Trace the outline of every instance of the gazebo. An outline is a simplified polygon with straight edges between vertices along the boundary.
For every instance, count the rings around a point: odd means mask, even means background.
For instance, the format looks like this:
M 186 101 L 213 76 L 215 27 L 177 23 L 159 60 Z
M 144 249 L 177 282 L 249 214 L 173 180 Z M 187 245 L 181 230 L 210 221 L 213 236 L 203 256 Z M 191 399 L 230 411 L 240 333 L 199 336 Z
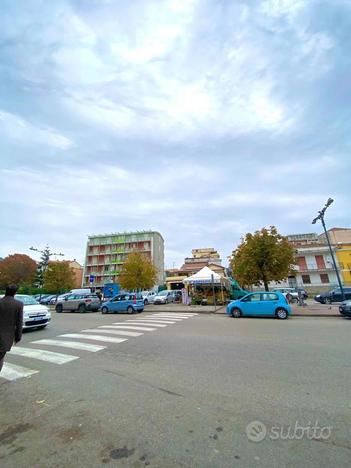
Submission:
M 206 304 L 213 304 L 216 299 L 216 303 L 220 303 L 224 304 L 230 290 L 230 280 L 227 278 L 213 271 L 209 267 L 205 266 L 201 270 L 189 277 L 184 279 L 183 282 L 191 291 L 190 292 L 192 299 L 195 303 Z

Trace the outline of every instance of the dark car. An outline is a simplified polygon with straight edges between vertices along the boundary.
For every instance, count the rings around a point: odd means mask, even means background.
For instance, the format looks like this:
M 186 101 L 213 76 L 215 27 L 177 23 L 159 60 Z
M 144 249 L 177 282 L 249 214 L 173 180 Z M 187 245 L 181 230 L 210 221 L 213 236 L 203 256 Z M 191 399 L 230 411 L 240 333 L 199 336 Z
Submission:
M 351 300 L 348 300 L 348 301 L 341 302 L 343 303 L 339 306 L 339 311 L 342 315 L 347 316 L 351 316 Z
M 330 304 L 334 302 L 341 302 L 342 300 L 341 289 L 339 288 L 335 288 L 327 292 L 319 294 L 314 297 L 314 300 L 323 304 L 329 303 Z M 350 300 L 351 298 L 351 288 L 343 288 L 344 292 L 345 300 Z
M 57 297 L 55 296 L 57 295 L 49 295 L 44 297 L 42 296 L 39 302 L 44 305 L 49 305 L 51 300 Z
M 181 303 L 182 301 L 182 291 L 180 290 L 174 290 L 172 291 L 174 299 L 174 303 Z

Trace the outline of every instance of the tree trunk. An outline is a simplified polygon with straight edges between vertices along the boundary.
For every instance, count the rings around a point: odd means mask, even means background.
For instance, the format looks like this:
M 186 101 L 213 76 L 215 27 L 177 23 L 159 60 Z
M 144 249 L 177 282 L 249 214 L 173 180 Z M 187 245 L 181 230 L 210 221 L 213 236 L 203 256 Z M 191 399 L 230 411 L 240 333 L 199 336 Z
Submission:
M 263 273 L 263 277 L 262 277 L 264 285 L 265 291 L 269 291 L 269 288 L 267 279 L 265 275 Z

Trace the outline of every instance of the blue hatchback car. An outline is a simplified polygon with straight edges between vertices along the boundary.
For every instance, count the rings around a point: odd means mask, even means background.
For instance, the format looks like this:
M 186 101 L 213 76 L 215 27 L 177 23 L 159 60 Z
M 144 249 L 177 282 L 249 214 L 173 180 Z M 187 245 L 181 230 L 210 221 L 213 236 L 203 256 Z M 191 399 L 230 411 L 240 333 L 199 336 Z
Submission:
M 227 307 L 227 314 L 233 317 L 252 316 L 275 317 L 279 319 L 286 319 L 291 313 L 291 307 L 287 302 L 283 294 L 278 292 L 254 292 L 248 294 L 241 299 L 230 302 Z
M 144 301 L 142 295 L 139 293 L 124 293 L 116 296 L 107 301 L 103 302 L 101 306 L 101 312 L 104 314 L 109 313 L 113 313 L 126 312 L 132 314 L 132 313 L 141 312 L 144 310 Z

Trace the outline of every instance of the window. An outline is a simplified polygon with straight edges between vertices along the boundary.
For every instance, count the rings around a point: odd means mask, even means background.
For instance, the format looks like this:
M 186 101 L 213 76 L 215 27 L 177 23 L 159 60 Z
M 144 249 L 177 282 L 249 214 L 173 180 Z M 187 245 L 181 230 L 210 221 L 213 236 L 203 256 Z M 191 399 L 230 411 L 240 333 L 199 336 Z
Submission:
M 262 296 L 262 300 L 265 301 L 276 301 L 278 300 L 278 296 L 276 294 L 270 293 L 263 293 Z
M 302 275 L 302 280 L 303 284 L 311 284 L 311 282 L 310 275 Z
M 321 283 L 325 284 L 329 283 L 329 275 L 327 274 L 320 274 Z
M 248 296 L 243 299 L 243 302 L 257 302 L 261 300 L 261 295 L 260 293 L 256 293 Z

